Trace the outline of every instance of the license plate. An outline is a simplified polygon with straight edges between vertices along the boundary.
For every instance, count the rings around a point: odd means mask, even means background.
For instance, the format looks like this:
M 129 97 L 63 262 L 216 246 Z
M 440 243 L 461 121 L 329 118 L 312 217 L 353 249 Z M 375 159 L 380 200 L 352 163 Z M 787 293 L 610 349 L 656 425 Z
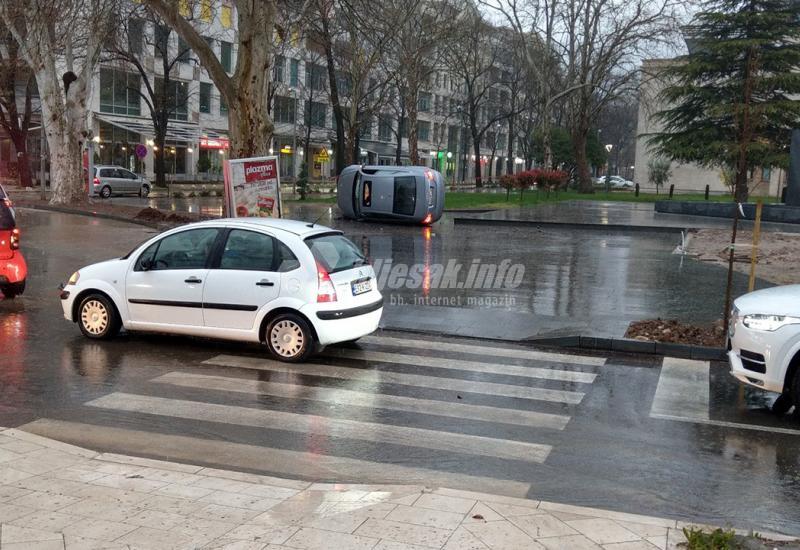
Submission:
M 355 296 L 371 291 L 371 280 L 368 278 L 356 280 L 351 282 L 352 292 L 353 296 Z

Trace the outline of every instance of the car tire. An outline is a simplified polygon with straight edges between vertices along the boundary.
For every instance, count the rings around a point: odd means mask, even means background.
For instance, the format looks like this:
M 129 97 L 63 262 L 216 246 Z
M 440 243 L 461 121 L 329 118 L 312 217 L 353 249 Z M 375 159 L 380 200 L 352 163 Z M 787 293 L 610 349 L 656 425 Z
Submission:
M 77 321 L 82 333 L 88 338 L 101 340 L 110 339 L 117 335 L 121 327 L 121 323 L 117 309 L 111 300 L 102 294 L 90 294 L 82 299 L 78 309 L 78 317 Z
M 795 371 L 793 378 L 790 385 L 788 386 L 790 389 L 788 393 L 791 397 L 791 401 L 794 406 L 794 415 L 800 419 L 800 371 Z M 781 395 L 786 395 L 787 392 L 785 392 Z
M 15 283 L 11 283 L 0 288 L 1 293 L 2 292 L 6 299 L 13 299 L 23 293 L 25 289 L 26 285 L 26 281 L 22 281 Z
M 278 315 L 269 321 L 265 333 L 265 339 L 268 350 L 275 359 L 285 362 L 295 363 L 304 361 L 315 349 L 313 333 L 306 320 L 298 315 L 290 313 L 284 313 Z
M 770 408 L 771 412 L 779 416 L 785 415 L 791 408 L 794 404 L 791 394 L 788 392 L 784 392 L 778 396 Z
M 148 196 L 150 192 L 150 187 L 147 185 L 142 185 L 139 192 L 139 197 L 144 198 L 148 197 Z
M 110 187 L 106 185 L 106 186 L 102 187 L 101 191 L 100 192 L 100 197 L 106 199 L 111 197 L 112 191 Z

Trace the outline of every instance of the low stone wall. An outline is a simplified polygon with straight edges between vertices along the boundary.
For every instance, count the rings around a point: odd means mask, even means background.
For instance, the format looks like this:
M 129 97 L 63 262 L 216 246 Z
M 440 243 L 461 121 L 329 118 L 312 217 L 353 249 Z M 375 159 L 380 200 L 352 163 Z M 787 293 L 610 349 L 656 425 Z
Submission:
M 734 210 L 738 206 L 734 203 L 728 203 L 697 201 L 665 201 L 656 201 L 655 206 L 655 212 L 674 214 L 704 216 L 726 218 L 733 218 Z M 762 212 L 762 221 L 769 222 L 800 224 L 800 207 L 789 206 L 781 204 L 764 204 Z M 743 204 L 745 219 L 754 220 L 756 207 L 754 203 Z

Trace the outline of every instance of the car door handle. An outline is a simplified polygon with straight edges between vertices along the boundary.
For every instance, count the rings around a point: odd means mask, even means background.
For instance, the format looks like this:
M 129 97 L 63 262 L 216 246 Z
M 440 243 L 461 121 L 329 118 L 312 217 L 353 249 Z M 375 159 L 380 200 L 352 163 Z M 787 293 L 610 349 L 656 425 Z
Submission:
M 185 280 L 186 283 L 194 284 L 195 283 L 200 283 L 203 281 L 202 280 L 196 277 L 190 277 Z
M 269 287 L 274 286 L 274 282 L 263 279 L 263 280 L 256 282 L 256 286 Z

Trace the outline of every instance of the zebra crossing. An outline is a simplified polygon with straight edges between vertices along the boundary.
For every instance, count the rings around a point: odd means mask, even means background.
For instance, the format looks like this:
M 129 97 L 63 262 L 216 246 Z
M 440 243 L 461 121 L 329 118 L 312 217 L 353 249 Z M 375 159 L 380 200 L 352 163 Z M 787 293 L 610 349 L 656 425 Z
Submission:
M 252 354 L 220 354 L 173 369 L 151 365 L 151 375 L 134 387 L 125 387 L 87 401 L 80 406 L 86 421 L 44 419 L 30 423 L 29 429 L 42 435 L 74 437 L 98 448 L 109 444 L 116 450 L 185 460 L 205 456 L 221 466 L 255 468 L 266 473 L 331 481 L 370 482 L 419 482 L 524 495 L 529 489 L 531 468 L 544 465 L 562 433 L 597 378 L 605 358 L 550 353 L 517 347 L 377 335 L 363 338 L 357 346 L 329 348 L 309 364 L 287 364 Z M 178 433 L 186 426 L 191 433 Z

